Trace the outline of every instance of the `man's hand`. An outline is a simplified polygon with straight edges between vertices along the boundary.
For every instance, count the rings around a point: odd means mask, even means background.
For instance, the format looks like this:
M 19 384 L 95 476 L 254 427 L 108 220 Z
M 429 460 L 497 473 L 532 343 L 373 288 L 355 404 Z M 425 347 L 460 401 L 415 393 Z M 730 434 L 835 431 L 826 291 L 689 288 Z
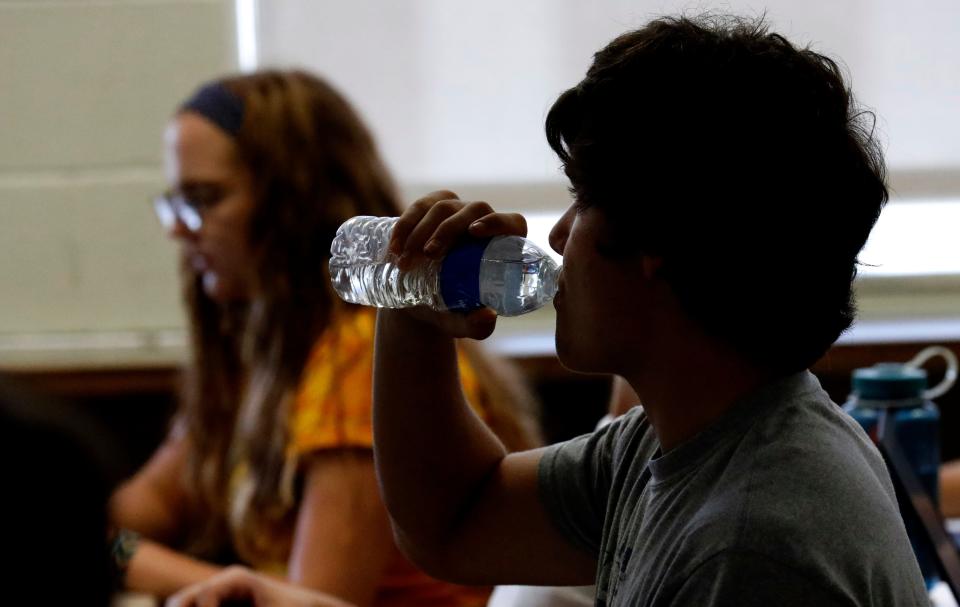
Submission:
M 596 556 L 571 545 L 555 528 L 539 497 L 538 473 L 541 451 L 508 454 L 498 439 L 468 405 L 461 389 L 453 336 L 485 337 L 492 331 L 497 317 L 489 308 L 467 315 L 435 312 L 421 308 L 379 310 L 377 323 L 373 393 L 374 456 L 384 501 L 391 516 L 398 545 L 413 562 L 432 577 L 474 586 L 501 583 L 552 585 L 578 585 L 592 582 L 596 569 Z M 463 236 L 526 235 L 526 221 L 519 215 L 495 213 L 487 203 L 464 203 L 445 190 L 425 196 L 406 211 L 394 228 L 390 250 L 402 258 L 401 267 L 441 257 Z
M 398 257 L 398 267 L 407 270 L 426 260 L 441 260 L 457 242 L 466 235 L 477 238 L 487 238 L 500 235 L 527 235 L 526 220 L 519 214 L 496 213 L 486 202 L 465 202 L 460 200 L 455 193 L 448 191 L 437 191 L 429 194 L 413 203 L 399 219 L 393 230 L 389 247 L 391 252 Z M 422 307 L 406 310 L 405 313 L 449 336 L 484 339 L 494 331 L 497 316 L 492 310 L 485 308 L 466 314 L 438 313 Z
M 166 603 L 166 607 L 215 607 L 221 605 L 249 604 L 258 607 L 352 607 L 351 605 L 331 596 L 312 591 L 259 574 L 239 566 L 232 566 L 208 580 L 192 585 L 173 596 Z

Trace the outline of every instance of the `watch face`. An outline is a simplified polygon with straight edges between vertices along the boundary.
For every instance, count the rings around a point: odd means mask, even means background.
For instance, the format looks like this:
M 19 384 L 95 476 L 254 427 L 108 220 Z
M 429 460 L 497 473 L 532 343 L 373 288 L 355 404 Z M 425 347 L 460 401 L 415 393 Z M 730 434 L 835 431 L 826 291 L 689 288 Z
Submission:
M 125 529 L 121 529 L 114 540 L 111 551 L 112 555 L 117 567 L 120 571 L 124 571 L 136 550 L 140 538 L 139 534 L 133 531 Z

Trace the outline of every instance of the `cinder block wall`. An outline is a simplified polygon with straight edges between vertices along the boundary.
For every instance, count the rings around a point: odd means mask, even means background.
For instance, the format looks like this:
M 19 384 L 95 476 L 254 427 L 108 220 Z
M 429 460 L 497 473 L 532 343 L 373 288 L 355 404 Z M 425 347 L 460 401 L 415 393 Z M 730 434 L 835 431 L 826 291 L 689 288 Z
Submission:
M 236 68 L 234 3 L 229 0 L 31 0 L 0 3 L 0 338 L 18 334 L 85 333 L 172 328 L 182 326 L 177 287 L 175 248 L 162 236 L 148 201 L 163 188 L 161 134 L 174 106 L 202 80 Z

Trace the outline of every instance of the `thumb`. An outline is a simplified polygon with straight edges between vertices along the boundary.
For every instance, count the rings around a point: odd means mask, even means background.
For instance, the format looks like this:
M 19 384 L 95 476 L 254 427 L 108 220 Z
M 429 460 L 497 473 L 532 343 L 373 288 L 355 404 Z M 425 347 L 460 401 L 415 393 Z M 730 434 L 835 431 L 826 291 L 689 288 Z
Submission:
M 477 340 L 481 340 L 490 336 L 493 332 L 495 328 L 497 320 L 497 315 L 491 308 L 485 307 L 467 314 L 466 318 L 467 336 Z
M 410 316 L 438 330 L 447 336 L 458 338 L 465 337 L 480 340 L 487 338 L 495 329 L 497 317 L 496 313 L 490 308 L 481 308 L 468 313 L 456 312 L 437 312 L 425 306 L 417 306 L 403 309 Z

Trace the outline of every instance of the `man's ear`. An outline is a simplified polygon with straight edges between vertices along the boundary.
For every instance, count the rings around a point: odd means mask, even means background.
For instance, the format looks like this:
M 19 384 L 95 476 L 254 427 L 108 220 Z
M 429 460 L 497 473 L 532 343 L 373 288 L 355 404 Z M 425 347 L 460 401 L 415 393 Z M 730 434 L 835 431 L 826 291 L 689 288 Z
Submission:
M 662 265 L 663 265 L 663 261 L 662 257 L 649 255 L 642 255 L 642 267 L 644 279 L 651 280 L 657 276 Z

